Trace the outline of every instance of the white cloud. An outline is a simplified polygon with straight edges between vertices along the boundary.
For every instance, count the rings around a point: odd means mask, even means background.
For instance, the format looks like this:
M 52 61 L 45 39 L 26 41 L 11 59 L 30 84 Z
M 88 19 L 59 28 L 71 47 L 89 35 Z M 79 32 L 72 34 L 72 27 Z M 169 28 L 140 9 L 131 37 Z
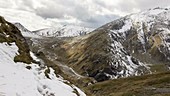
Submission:
M 124 16 L 131 13 L 139 12 L 139 11 L 159 6 L 161 7 L 165 7 L 170 5 L 170 0 L 0 0 L 0 7 L 7 8 L 17 9 L 30 11 L 35 13 L 40 16 L 47 19 L 56 20 L 56 22 L 64 24 L 72 24 L 74 23 L 79 24 L 83 26 L 94 27 L 98 27 L 105 23 L 109 22 L 119 17 Z

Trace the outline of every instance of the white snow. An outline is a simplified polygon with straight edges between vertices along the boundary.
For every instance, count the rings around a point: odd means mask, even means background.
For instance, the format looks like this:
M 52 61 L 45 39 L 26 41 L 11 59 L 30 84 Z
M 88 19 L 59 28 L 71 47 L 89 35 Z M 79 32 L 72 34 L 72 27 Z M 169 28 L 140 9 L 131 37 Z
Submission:
M 13 60 L 16 55 L 17 53 L 18 55 L 18 47 L 14 44 L 16 43 L 11 43 L 11 45 L 9 45 L 6 43 L 0 43 L 0 86 L 0 96 L 77 96 L 74 92 L 73 94 L 74 89 L 78 89 L 73 85 L 70 86 L 64 83 L 65 82 L 69 82 L 64 80 L 60 77 L 56 77 L 52 68 L 50 68 L 50 72 L 49 75 L 50 79 L 49 79 L 45 76 L 44 72 L 46 69 L 40 67 L 36 64 L 30 64 L 31 68 L 30 70 L 26 69 L 25 67 L 29 65 L 22 63 L 15 63 Z M 78 92 L 80 93 L 80 96 L 85 96 L 85 95 L 79 88 Z M 35 60 L 38 60 L 33 54 L 32 52 L 31 55 Z
M 34 60 L 38 62 L 41 60 L 39 59 L 35 56 L 33 52 L 30 52 L 30 55 L 33 59 Z
M 126 31 L 130 30 L 130 29 L 132 25 L 132 21 L 129 19 L 130 20 L 126 20 L 125 23 L 125 24 L 121 29 L 117 30 L 118 32 L 123 33 Z

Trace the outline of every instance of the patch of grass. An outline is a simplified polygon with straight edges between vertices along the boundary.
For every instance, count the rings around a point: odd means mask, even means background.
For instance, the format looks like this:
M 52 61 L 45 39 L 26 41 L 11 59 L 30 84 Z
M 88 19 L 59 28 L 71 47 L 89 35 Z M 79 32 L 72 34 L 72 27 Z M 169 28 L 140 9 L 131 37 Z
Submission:
M 27 55 L 29 54 L 21 54 L 14 57 L 14 62 L 23 62 L 29 64 L 31 64 L 32 60 L 33 59 L 29 56 Z
M 49 75 L 47 74 L 50 74 L 50 70 L 51 69 L 47 68 L 44 73 L 46 77 L 50 79 Z
M 156 72 L 165 72 L 169 70 L 166 64 L 153 64 L 148 66 L 151 68 L 150 70 L 155 73 Z

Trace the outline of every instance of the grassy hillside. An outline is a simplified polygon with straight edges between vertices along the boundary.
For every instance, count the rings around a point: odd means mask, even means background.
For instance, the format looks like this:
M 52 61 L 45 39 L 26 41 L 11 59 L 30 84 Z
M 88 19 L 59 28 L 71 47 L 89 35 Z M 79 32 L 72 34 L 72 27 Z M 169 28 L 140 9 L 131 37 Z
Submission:
M 89 86 L 86 88 L 85 88 L 88 92 L 92 93 L 92 96 L 170 96 L 170 72 L 164 72 L 166 73 L 161 73 L 148 75 L 142 76 L 133 77 L 118 79 L 114 80 L 110 80 L 94 84 L 94 85 Z

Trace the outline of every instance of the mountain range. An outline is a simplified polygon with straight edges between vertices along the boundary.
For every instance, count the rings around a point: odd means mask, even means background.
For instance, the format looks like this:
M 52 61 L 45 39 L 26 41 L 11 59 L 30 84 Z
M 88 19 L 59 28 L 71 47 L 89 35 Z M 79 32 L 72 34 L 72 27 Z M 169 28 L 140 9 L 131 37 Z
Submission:
M 14 46 L 19 48 L 19 53 L 14 52 L 17 56 L 13 55 L 14 61 L 10 59 L 13 65 L 17 62 L 24 62 L 24 66 L 29 70 L 31 70 L 30 74 L 37 72 L 42 72 L 46 81 L 51 80 L 51 83 L 45 85 L 51 94 L 53 90 L 50 84 L 56 83 L 56 87 L 59 81 L 62 85 L 60 86 L 67 86 L 68 94 L 63 94 L 60 96 L 85 96 L 85 94 L 88 96 L 169 96 L 170 94 L 170 24 L 170 9 L 157 7 L 158 8 L 151 9 L 137 13 L 131 14 L 108 23 L 96 29 L 87 28 L 69 25 L 64 25 L 60 27 L 47 28 L 31 31 L 23 26 L 21 23 L 14 23 L 12 24 L 6 21 L 1 17 L 1 34 L 2 40 L 0 40 L 2 45 L 8 48 Z M 40 94 L 44 94 L 45 89 L 42 85 L 38 90 Z M 9 52 L 1 48 L 2 54 L 7 53 Z M 8 58 L 12 56 L 2 55 L 2 58 Z M 40 87 L 41 76 L 37 83 Z M 44 95 L 51 96 L 56 96 L 55 90 L 52 95 Z M 66 90 L 55 87 L 59 90 L 65 91 Z M 35 77 L 41 75 L 36 73 Z M 34 70 L 40 67 L 41 70 Z M 11 53 L 12 49 L 8 51 Z M 63 79 L 67 81 L 65 83 Z

